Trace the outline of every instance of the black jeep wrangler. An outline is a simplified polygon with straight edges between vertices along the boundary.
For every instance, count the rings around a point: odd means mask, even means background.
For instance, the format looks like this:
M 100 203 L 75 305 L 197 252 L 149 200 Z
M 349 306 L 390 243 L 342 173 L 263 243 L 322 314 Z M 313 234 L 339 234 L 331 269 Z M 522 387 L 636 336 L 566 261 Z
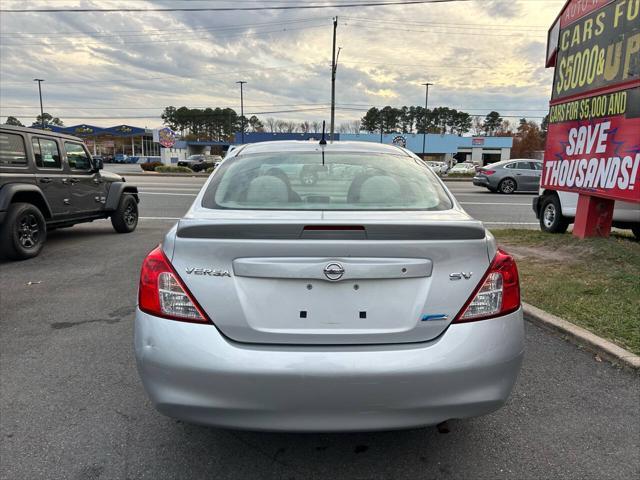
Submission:
M 138 196 L 137 187 L 126 184 L 123 177 L 102 170 L 102 160 L 92 159 L 80 138 L 54 133 L 38 129 L 0 125 L 0 254 L 11 259 L 24 259 L 36 256 L 42 248 L 46 238 L 47 230 L 71 226 L 75 224 L 110 217 L 114 229 L 120 233 L 128 233 L 136 228 L 138 220 Z

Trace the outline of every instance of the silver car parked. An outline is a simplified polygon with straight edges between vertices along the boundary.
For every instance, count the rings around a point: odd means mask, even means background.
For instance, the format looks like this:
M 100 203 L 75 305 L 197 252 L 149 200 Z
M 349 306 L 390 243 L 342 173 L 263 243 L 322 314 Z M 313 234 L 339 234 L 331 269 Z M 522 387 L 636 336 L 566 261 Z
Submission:
M 479 169 L 473 179 L 473 184 L 477 186 L 482 186 L 493 192 L 497 192 L 508 194 L 518 191 L 538 191 L 542 170 L 542 161 L 531 159 L 514 159 L 507 161 L 503 161 L 488 165 Z
M 236 148 L 208 180 L 187 213 L 167 234 L 162 244 L 148 255 L 142 266 L 135 326 L 135 353 L 139 372 L 149 397 L 160 412 L 186 421 L 224 427 L 258 430 L 311 431 L 348 431 L 394 429 L 437 424 L 445 420 L 488 414 L 504 405 L 516 381 L 523 357 L 523 326 L 518 275 L 513 257 L 498 249 L 492 234 L 463 210 L 438 177 L 417 156 L 399 147 L 357 142 L 339 142 L 323 146 L 314 142 L 267 142 Z M 319 166 L 326 172 L 311 186 L 285 173 L 292 166 Z

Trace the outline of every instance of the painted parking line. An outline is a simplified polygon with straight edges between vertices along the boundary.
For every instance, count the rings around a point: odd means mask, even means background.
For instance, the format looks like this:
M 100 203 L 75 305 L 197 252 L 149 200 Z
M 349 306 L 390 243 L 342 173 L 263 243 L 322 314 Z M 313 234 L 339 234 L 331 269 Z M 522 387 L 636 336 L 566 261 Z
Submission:
M 180 220 L 180 217 L 155 217 L 141 216 L 140 215 L 139 220 L 156 220 L 175 221 Z
M 158 192 L 169 192 L 173 191 L 178 192 L 196 192 L 196 193 L 200 191 L 200 188 L 171 188 L 149 187 L 138 187 L 139 191 Z
M 483 224 L 494 225 L 539 225 L 539 223 L 537 222 L 500 222 L 482 221 Z
M 462 205 L 491 205 L 512 206 L 524 206 L 531 207 L 531 203 L 519 203 L 499 202 L 458 202 Z
M 197 193 L 174 193 L 154 192 L 149 192 L 141 191 L 137 194 L 144 195 L 155 195 L 176 196 L 186 196 L 193 197 L 197 196 Z

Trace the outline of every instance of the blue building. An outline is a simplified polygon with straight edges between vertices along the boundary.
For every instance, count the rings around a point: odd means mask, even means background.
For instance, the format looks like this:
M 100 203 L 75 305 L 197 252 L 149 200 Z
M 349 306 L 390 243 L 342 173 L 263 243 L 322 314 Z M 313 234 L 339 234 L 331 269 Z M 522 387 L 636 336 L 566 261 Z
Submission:
M 346 134 L 341 133 L 333 135 L 336 141 L 361 141 L 401 145 L 427 160 L 450 161 L 455 158 L 458 162 L 470 161 L 479 165 L 483 165 L 509 159 L 513 142 L 513 137 L 466 137 L 449 134 L 427 134 L 425 140 L 425 152 L 423 152 L 423 134 L 402 134 L 396 133 L 382 135 L 374 133 Z M 320 140 L 320 133 L 286 133 L 244 132 L 244 143 L 253 143 L 276 140 Z M 241 143 L 241 133 L 235 133 L 235 144 Z

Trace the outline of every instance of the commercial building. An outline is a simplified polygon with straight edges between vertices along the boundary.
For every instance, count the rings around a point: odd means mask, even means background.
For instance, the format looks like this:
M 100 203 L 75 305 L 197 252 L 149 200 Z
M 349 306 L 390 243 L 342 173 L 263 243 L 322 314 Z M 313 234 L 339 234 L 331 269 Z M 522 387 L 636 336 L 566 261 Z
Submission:
M 469 161 L 479 165 L 483 165 L 509 159 L 513 142 L 513 137 L 487 137 L 483 136 L 467 137 L 449 134 L 427 134 L 424 140 L 425 149 L 423 153 L 423 134 L 400 134 L 396 133 L 383 135 L 372 133 L 348 134 L 340 133 L 333 136 L 337 141 L 361 141 L 400 145 L 428 160 L 446 161 L 450 162 L 454 159 L 458 162 Z M 315 133 L 284 133 L 244 132 L 244 143 L 253 143 L 276 140 L 319 140 L 321 134 Z M 236 132 L 235 137 L 236 143 L 240 143 L 240 134 Z
M 153 140 L 153 130 L 127 125 L 118 125 L 107 128 L 84 124 L 65 127 L 61 127 L 53 125 L 46 125 L 45 130 L 69 134 L 82 138 L 87 146 L 94 155 L 110 155 L 123 154 L 129 156 L 160 156 L 160 145 Z

